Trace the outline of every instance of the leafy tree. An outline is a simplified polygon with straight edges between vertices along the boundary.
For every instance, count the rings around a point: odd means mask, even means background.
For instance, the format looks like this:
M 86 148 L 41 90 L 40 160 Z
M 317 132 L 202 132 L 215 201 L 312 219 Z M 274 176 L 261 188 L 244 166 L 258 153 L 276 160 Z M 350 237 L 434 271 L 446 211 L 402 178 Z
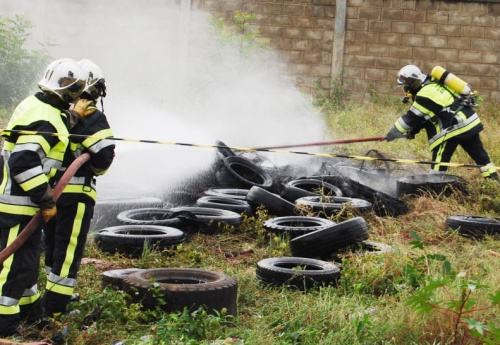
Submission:
M 4 17 L 0 16 L 0 108 L 12 109 L 14 107 L 32 91 L 34 85 L 38 82 L 40 77 L 51 58 L 48 51 L 48 43 L 42 43 L 34 42 L 32 38 L 32 31 L 35 27 L 29 18 L 17 15 L 12 18 Z M 27 46 L 36 45 L 34 49 Z

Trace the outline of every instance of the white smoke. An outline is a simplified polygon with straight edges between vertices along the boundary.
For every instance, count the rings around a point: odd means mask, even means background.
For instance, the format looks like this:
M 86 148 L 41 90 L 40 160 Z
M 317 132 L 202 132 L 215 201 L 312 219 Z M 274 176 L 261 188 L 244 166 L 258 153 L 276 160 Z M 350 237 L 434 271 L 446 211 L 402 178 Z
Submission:
M 64 0 L 0 0 L 0 10 L 5 14 L 15 13 L 29 15 L 37 26 L 37 35 L 52 37 L 58 45 L 50 49 L 54 58 L 70 57 L 76 60 L 87 58 L 100 65 L 106 76 L 108 95 L 104 100 L 104 109 L 116 138 L 139 139 L 211 145 L 218 139 L 231 147 L 250 147 L 321 141 L 325 139 L 324 125 L 320 114 L 311 107 L 309 98 L 298 91 L 277 68 L 277 60 L 271 51 L 250 59 L 243 57 L 238 49 L 218 46 L 206 13 L 187 10 L 189 0 L 151 0 L 147 1 L 127 0 L 114 1 L 86 0 L 71 3 Z M 200 147 L 187 147 L 163 144 L 151 144 L 117 141 L 115 162 L 107 174 L 98 178 L 99 196 L 120 191 L 159 191 L 164 187 L 209 166 L 215 158 L 215 149 Z M 310 158 L 274 153 L 266 156 L 277 164 L 303 161 Z

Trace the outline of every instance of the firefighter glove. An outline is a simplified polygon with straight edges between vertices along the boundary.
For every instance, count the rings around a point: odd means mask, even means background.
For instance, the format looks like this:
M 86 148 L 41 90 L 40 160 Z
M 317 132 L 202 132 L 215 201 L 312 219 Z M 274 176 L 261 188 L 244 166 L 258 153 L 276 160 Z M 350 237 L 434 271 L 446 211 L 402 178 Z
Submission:
M 73 110 L 77 112 L 81 117 L 86 117 L 94 113 L 96 109 L 94 105 L 92 100 L 80 99 L 79 99 L 74 106 Z
M 389 142 L 395 140 L 395 139 L 404 138 L 406 137 L 405 134 L 401 133 L 396 127 L 392 127 L 390 131 L 387 134 L 385 139 Z
M 53 199 L 53 192 L 52 188 L 48 185 L 46 191 L 38 203 L 38 205 L 42 214 L 42 219 L 44 224 L 45 223 L 49 222 L 52 218 L 54 218 L 57 212 L 56 204 L 54 200 Z

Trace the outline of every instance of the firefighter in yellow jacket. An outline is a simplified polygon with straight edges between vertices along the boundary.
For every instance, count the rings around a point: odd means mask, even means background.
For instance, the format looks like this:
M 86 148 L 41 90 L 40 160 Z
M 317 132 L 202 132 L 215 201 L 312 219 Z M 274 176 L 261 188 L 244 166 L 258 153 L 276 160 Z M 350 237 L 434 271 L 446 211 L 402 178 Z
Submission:
M 494 179 L 498 181 L 498 171 L 487 166 L 493 166 L 488 154 L 483 146 L 480 136 L 483 126 L 473 106 L 451 88 L 439 82 L 430 75 L 425 75 L 416 65 L 407 65 L 398 72 L 397 79 L 398 85 L 403 86 L 405 91 L 410 93 L 413 102 L 409 110 L 398 119 L 386 136 L 386 140 L 390 141 L 400 138 L 412 139 L 422 129 L 426 130 L 432 154 L 432 161 L 437 163 L 431 165 L 431 173 L 446 173 L 447 167 L 438 163 L 447 163 L 451 161 L 452 156 L 459 144 L 477 164 L 483 166 L 480 170 L 483 176 Z
M 34 133 L 30 134 L 15 132 L 21 130 L 40 132 L 68 134 L 70 116 L 68 111 L 70 104 L 76 101 L 86 86 L 81 68 L 74 60 L 65 58 L 54 61 L 47 68 L 38 86 L 42 91 L 28 97 L 17 106 L 5 130 L 2 134 L 5 140 L 0 159 L 1 170 L 0 175 L 0 248 L 3 249 L 13 241 L 29 222 L 38 210 L 42 211 L 42 219 L 46 222 L 56 215 L 56 206 L 53 200 L 53 177 L 61 167 L 68 142 L 68 137 Z M 39 227 L 27 240 L 23 245 L 0 265 L 0 336 L 8 336 L 16 334 L 21 319 L 29 314 L 40 298 L 37 282 L 40 254 L 41 230 Z
M 86 81 L 86 87 L 80 98 L 91 101 L 89 108 L 93 110 L 92 114 L 81 118 L 70 132 L 76 136 L 70 138 L 70 148 L 66 153 L 63 166 L 67 167 L 81 154 L 87 152 L 91 154 L 90 160 L 77 171 L 64 190 L 57 202 L 58 211 L 56 217 L 44 226 L 45 242 L 45 261 L 46 271 L 48 275 L 45 294 L 43 298 L 43 304 L 45 323 L 51 322 L 51 318 L 67 312 L 67 308 L 74 292 L 78 271 L 83 254 L 96 200 L 96 177 L 105 173 L 113 161 L 115 145 L 113 140 L 103 138 L 111 137 L 112 133 L 105 114 L 98 109 L 95 104 L 101 98 L 106 96 L 106 88 L 104 76 L 101 69 L 90 60 L 83 60 L 78 62 L 84 73 Z

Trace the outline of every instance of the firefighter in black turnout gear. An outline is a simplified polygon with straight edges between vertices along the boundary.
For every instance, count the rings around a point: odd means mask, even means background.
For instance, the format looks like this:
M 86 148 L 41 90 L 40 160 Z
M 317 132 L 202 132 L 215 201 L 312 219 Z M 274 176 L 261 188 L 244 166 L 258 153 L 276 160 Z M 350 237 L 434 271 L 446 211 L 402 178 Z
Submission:
M 66 153 L 63 166 L 67 167 L 81 154 L 87 152 L 91 154 L 91 159 L 77 171 L 64 190 L 57 202 L 58 213 L 54 219 L 44 226 L 44 231 L 46 243 L 45 258 L 46 271 L 48 275 L 43 303 L 45 322 L 58 315 L 67 312 L 67 308 L 75 289 L 77 276 L 92 218 L 96 199 L 96 176 L 103 175 L 113 162 L 115 145 L 113 140 L 104 138 L 111 137 L 112 133 L 106 117 L 95 105 L 98 100 L 106 95 L 106 89 L 104 76 L 100 68 L 90 60 L 83 60 L 78 62 L 85 75 L 86 87 L 80 98 L 93 101 L 88 109 L 91 114 L 87 116 L 82 116 L 70 132 L 84 137 L 70 137 L 70 148 Z
M 398 119 L 386 136 L 386 140 L 390 141 L 400 138 L 413 139 L 417 133 L 424 129 L 426 130 L 432 154 L 432 161 L 437 163 L 431 166 L 431 173 L 446 173 L 447 167 L 438 163 L 446 163 L 451 161 L 452 156 L 459 144 L 477 164 L 482 166 L 481 174 L 485 177 L 494 179 L 498 181 L 498 171 L 487 166 L 494 166 L 483 146 L 480 136 L 483 126 L 472 104 L 451 88 L 431 76 L 424 74 L 416 65 L 407 65 L 398 72 L 397 79 L 398 85 L 403 86 L 406 94 L 408 92 L 413 102 L 409 110 Z
M 47 222 L 56 215 L 56 206 L 53 200 L 53 178 L 61 167 L 68 142 L 67 136 L 55 136 L 36 133 L 41 132 L 68 134 L 70 114 L 68 111 L 70 104 L 76 101 L 85 87 L 84 77 L 80 67 L 75 60 L 65 58 L 54 61 L 47 68 L 38 86 L 42 91 L 28 97 L 17 106 L 6 128 L 2 135 L 5 139 L 0 159 L 1 170 L 0 175 L 0 249 L 4 249 L 12 243 L 37 212 L 41 209 L 43 221 Z M 41 315 L 39 308 L 38 274 L 41 246 L 41 227 L 38 227 L 21 247 L 0 264 L 0 336 L 10 336 L 16 334 L 21 320 L 26 317 L 32 317 L 31 321 L 36 321 Z M 25 130 L 36 132 L 31 134 L 7 131 Z

